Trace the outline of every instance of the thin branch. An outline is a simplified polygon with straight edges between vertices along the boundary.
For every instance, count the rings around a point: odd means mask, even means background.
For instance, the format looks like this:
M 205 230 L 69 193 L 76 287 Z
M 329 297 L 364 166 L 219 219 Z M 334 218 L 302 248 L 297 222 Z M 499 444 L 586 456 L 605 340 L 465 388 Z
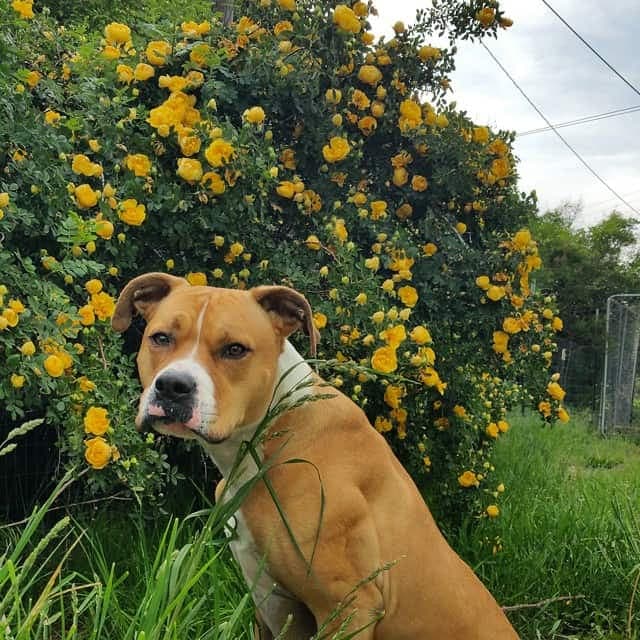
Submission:
M 569 601 L 586 598 L 586 595 L 577 595 L 573 596 L 569 595 L 570 596 L 562 596 L 550 598 L 534 603 L 526 603 L 517 605 L 503 606 L 502 610 L 506 612 L 532 608 L 540 608 L 551 603 Z

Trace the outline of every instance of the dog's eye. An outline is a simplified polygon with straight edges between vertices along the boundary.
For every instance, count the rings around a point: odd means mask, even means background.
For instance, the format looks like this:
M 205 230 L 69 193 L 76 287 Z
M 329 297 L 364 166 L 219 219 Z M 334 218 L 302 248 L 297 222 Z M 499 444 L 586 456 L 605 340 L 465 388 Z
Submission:
M 248 353 L 249 349 L 239 343 L 233 343 L 225 346 L 222 352 L 223 357 L 231 359 L 238 359 L 243 357 Z
M 171 344 L 172 340 L 171 336 L 163 332 L 158 332 L 150 336 L 150 340 L 157 346 L 167 346 Z

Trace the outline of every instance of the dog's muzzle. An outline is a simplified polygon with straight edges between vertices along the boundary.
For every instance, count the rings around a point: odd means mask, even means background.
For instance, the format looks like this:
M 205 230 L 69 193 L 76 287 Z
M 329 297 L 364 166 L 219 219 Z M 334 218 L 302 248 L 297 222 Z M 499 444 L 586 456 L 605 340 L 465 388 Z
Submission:
M 188 423 L 193 417 L 196 401 L 197 384 L 195 378 L 188 372 L 171 370 L 163 373 L 156 379 L 148 409 L 149 419 L 164 422 Z

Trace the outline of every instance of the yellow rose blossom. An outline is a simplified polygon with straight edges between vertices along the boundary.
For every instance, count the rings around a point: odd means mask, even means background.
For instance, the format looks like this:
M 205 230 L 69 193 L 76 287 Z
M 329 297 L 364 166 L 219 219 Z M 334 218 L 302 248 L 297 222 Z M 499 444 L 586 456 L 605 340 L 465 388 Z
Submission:
M 428 243 L 423 246 L 423 253 L 427 256 L 431 257 L 437 253 L 438 249 L 437 245 L 433 243 Z
M 114 60 L 119 58 L 121 54 L 120 49 L 112 45 L 106 45 L 102 51 L 101 55 L 108 60 Z
M 390 346 L 385 346 L 377 349 L 374 353 L 371 359 L 371 365 L 374 370 L 383 373 L 391 373 L 397 369 L 397 361 L 396 350 Z
M 13 387 L 17 389 L 21 388 L 24 386 L 25 382 L 25 376 L 13 373 L 10 377 L 10 382 Z
M 366 259 L 365 258 L 364 264 L 367 269 L 369 269 L 373 271 L 377 271 L 380 267 L 380 260 L 378 256 L 373 256 L 373 257 Z
M 319 251 L 322 246 L 320 241 L 317 236 L 312 234 L 308 236 L 304 242 L 307 248 L 315 251 Z
M 294 0 L 277 0 L 278 5 L 282 8 L 289 11 L 296 11 L 296 1 Z
M 203 175 L 203 169 L 199 160 L 188 158 L 179 158 L 177 161 L 177 167 L 176 174 L 183 179 L 191 184 L 200 181 Z
M 474 486 L 476 487 L 480 485 L 476 475 L 473 471 L 468 470 L 461 474 L 458 478 L 458 482 L 462 487 L 467 488 Z
M 393 174 L 392 181 L 395 186 L 400 187 L 404 186 L 408 181 L 408 174 L 407 170 L 403 167 L 399 167 L 394 169 Z
M 108 240 L 113 236 L 114 230 L 114 225 L 108 220 L 101 219 L 96 221 L 96 234 L 103 239 Z
M 24 305 L 20 300 L 16 299 L 10 299 L 8 305 L 10 309 L 19 314 L 19 313 L 23 313 L 26 309 Z
M 432 342 L 431 336 L 427 328 L 421 325 L 417 325 L 409 334 L 412 341 L 419 345 L 427 344 Z
M 356 296 L 355 301 L 357 305 L 363 305 L 367 303 L 368 297 L 366 293 L 362 292 L 363 293 L 360 293 Z
M 497 424 L 493 422 L 492 422 L 486 427 L 485 432 L 486 434 L 495 439 L 498 438 L 499 434 L 499 429 Z
M 355 12 L 346 5 L 337 5 L 334 10 L 333 17 L 333 22 L 338 25 L 339 28 L 350 33 L 359 33 L 361 30 L 361 24 Z
M 83 419 L 84 431 L 87 433 L 98 436 L 104 435 L 108 430 L 110 426 L 107 409 L 100 407 L 92 406 L 87 411 Z
M 494 22 L 495 18 L 495 9 L 489 7 L 485 7 L 477 12 L 475 15 L 476 20 L 478 20 L 483 26 L 488 27 Z
M 405 389 L 400 386 L 391 384 L 386 387 L 384 396 L 384 400 L 387 405 L 393 409 L 398 409 L 400 406 L 402 398 L 405 396 Z
M 562 331 L 563 327 L 563 321 L 557 316 L 552 319 L 552 326 L 553 330 L 557 332 Z
M 129 66 L 125 64 L 118 64 L 116 68 L 116 74 L 117 72 L 119 82 L 126 84 L 128 84 L 132 82 L 134 78 L 134 70 Z
M 398 123 L 398 125 L 402 131 L 406 131 L 410 129 L 416 129 L 422 122 L 422 109 L 418 103 L 410 99 L 405 99 L 400 105 L 400 117 Z
M 19 315 L 11 308 L 7 308 L 3 310 L 1 317 L 5 319 L 9 327 L 16 327 L 19 321 Z
M 99 200 L 95 190 L 89 184 L 82 184 L 74 188 L 74 193 L 77 203 L 80 208 L 87 209 L 95 206 Z
M 184 278 L 193 286 L 207 286 L 207 277 L 205 273 L 201 272 L 189 272 Z
M 487 289 L 487 296 L 490 300 L 494 301 L 498 301 L 504 297 L 506 293 L 504 287 L 492 285 Z
M 448 385 L 442 381 L 437 371 L 431 366 L 428 366 L 420 372 L 420 378 L 423 383 L 428 387 L 435 387 L 441 395 L 443 395 Z
M 74 154 L 71 168 L 74 173 L 91 177 L 101 176 L 103 173 L 103 169 L 101 165 L 93 162 L 84 154 Z
M 144 154 L 130 154 L 125 157 L 124 162 L 125 167 L 134 173 L 138 177 L 144 177 L 148 175 L 151 169 L 151 160 Z
M 19 350 L 24 357 L 29 357 L 35 354 L 36 348 L 33 342 L 30 340 L 22 344 Z
M 393 426 L 390 420 L 381 416 L 377 416 L 374 423 L 374 426 L 378 432 L 383 433 L 387 432 L 392 430 Z
M 89 294 L 96 294 L 103 290 L 103 285 L 101 281 L 97 279 L 91 279 L 85 283 L 85 288 Z
M 94 469 L 99 470 L 104 468 L 108 465 L 112 458 L 113 450 L 104 438 L 98 436 L 85 441 L 85 459 L 90 466 Z
M 238 257 L 242 254 L 244 250 L 244 246 L 240 243 L 238 242 L 234 242 L 230 247 L 230 252 L 234 257 Z
M 252 124 L 256 124 L 258 125 L 263 123 L 266 116 L 264 111 L 262 107 L 258 106 L 255 106 L 247 109 L 243 112 L 243 119 Z
M 90 303 L 93 308 L 96 315 L 101 320 L 107 320 L 111 318 L 115 310 L 115 302 L 114 298 L 104 291 L 91 296 Z
M 336 105 L 341 101 L 342 97 L 342 92 L 338 89 L 328 89 L 325 93 L 325 100 L 330 104 Z
M 468 417 L 466 410 L 463 406 L 459 405 L 455 405 L 453 408 L 453 412 L 455 416 L 459 418 L 464 419 Z
M 372 220 L 376 220 L 384 219 L 386 216 L 387 202 L 380 200 L 375 200 L 370 203 L 371 209 L 371 216 Z
M 146 63 L 138 63 L 134 69 L 133 76 L 136 81 L 145 81 L 155 76 L 155 71 L 154 67 Z
M 289 199 L 292 199 L 296 193 L 296 189 L 294 183 L 290 181 L 281 181 L 276 188 L 276 193 L 282 197 Z
M 126 199 L 121 203 L 118 215 L 120 219 L 127 224 L 133 226 L 140 226 L 144 221 L 146 217 L 146 209 L 144 204 L 140 204 L 134 199 Z
M 364 110 L 370 108 L 371 102 L 367 95 L 362 91 L 357 89 L 352 93 L 351 102 L 356 108 L 360 110 Z
M 6 192 L 0 192 L 0 208 L 4 208 L 8 207 L 10 200 L 9 194 Z
M 569 422 L 570 418 L 569 414 L 564 407 L 559 407 L 556 412 L 556 414 L 561 422 L 565 423 Z
M 320 330 L 326 327 L 328 320 L 326 315 L 320 312 L 316 312 L 313 314 L 313 318 L 314 326 L 319 330 Z
M 224 193 L 226 189 L 226 184 L 223 178 L 218 174 L 214 172 L 206 172 L 202 177 L 200 184 L 205 188 L 210 191 L 215 195 L 220 195 Z
M 348 141 L 344 138 L 338 136 L 334 136 L 330 140 L 328 145 L 323 146 L 322 153 L 325 160 L 330 163 L 335 163 L 344 159 L 349 153 L 351 149 Z
M 95 315 L 93 307 L 89 304 L 83 306 L 78 309 L 78 314 L 80 317 L 80 323 L 84 326 L 92 326 L 95 322 Z
M 131 39 L 131 29 L 126 25 L 121 23 L 113 22 L 105 26 L 104 31 L 105 40 L 110 44 L 115 45 L 128 43 Z
M 342 243 L 346 242 L 348 238 L 348 233 L 344 219 L 340 218 L 335 220 L 334 224 L 333 233 L 338 240 Z
M 467 230 L 467 226 L 465 223 L 461 222 L 457 222 L 455 226 L 456 231 L 460 234 L 464 234 Z
M 55 355 L 50 355 L 45 359 L 43 364 L 46 372 L 52 377 L 60 377 L 64 372 L 64 365 L 63 361 L 59 356 Z
M 419 175 L 413 175 L 411 182 L 411 186 L 413 190 L 417 192 L 421 192 L 425 191 L 428 187 L 428 183 L 427 179 L 423 176 Z
M 503 320 L 503 330 L 507 333 L 512 334 L 516 334 L 520 332 L 522 327 L 520 321 L 516 318 L 512 317 L 508 317 Z
M 365 116 L 358 120 L 358 127 L 364 135 L 370 135 L 376 130 L 377 126 L 377 121 L 374 117 L 370 116 Z
M 398 289 L 397 293 L 402 303 L 409 307 L 414 307 L 417 303 L 418 299 L 418 295 L 417 290 L 413 287 L 409 286 L 405 286 Z
M 562 401 L 566 394 L 565 390 L 556 382 L 550 382 L 547 387 L 547 393 L 555 400 Z
M 504 420 L 499 420 L 497 423 L 498 428 L 501 433 L 506 433 L 510 428 L 510 426 L 508 422 Z
M 231 143 L 221 138 L 217 138 L 209 145 L 205 151 L 205 156 L 210 165 L 214 167 L 220 167 L 230 162 L 235 156 L 235 149 Z
M 148 62 L 155 66 L 161 66 L 165 64 L 169 55 L 172 53 L 172 47 L 167 41 L 152 41 L 148 43 L 145 52 Z
M 491 285 L 491 284 L 490 280 L 488 276 L 482 275 L 483 276 L 478 276 L 475 281 L 476 285 L 480 288 L 484 290 L 488 290 Z
M 436 59 L 440 58 L 441 54 L 441 50 L 439 48 L 426 45 L 421 47 L 418 51 L 418 56 L 422 61 L 426 61 L 432 59 Z
M 368 84 L 372 86 L 376 86 L 381 80 L 383 76 L 380 70 L 376 66 L 372 65 L 363 65 L 358 72 L 358 78 L 362 83 Z
M 405 341 L 407 336 L 405 327 L 402 325 L 396 325 L 388 328 L 380 334 L 381 339 L 385 341 L 387 345 L 395 349 L 399 347 L 401 343 Z
M 20 17 L 26 20 L 34 18 L 33 5 L 33 0 L 13 0 L 11 4 L 12 8 L 20 15 Z
M 497 505 L 491 504 L 493 505 L 488 505 L 486 508 L 486 512 L 489 517 L 494 518 L 499 516 L 500 512 L 499 508 Z

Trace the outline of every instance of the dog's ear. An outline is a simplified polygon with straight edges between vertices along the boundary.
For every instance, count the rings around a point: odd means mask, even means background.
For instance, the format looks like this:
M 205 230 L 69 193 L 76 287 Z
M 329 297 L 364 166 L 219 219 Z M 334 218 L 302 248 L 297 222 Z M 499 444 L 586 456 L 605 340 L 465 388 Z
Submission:
M 319 338 L 319 334 L 314 324 L 311 307 L 305 297 L 293 289 L 282 286 L 261 286 L 253 288 L 250 292 L 264 309 L 269 312 L 278 324 L 282 334 L 286 337 L 296 330 L 301 328 L 310 339 L 310 354 L 315 357 Z
M 153 272 L 136 277 L 126 285 L 119 296 L 111 323 L 113 329 L 118 332 L 123 332 L 130 326 L 133 315 L 137 312 L 147 320 L 158 302 L 169 294 L 173 289 L 183 286 L 188 286 L 188 282 L 182 278 L 177 277 L 167 274 Z

